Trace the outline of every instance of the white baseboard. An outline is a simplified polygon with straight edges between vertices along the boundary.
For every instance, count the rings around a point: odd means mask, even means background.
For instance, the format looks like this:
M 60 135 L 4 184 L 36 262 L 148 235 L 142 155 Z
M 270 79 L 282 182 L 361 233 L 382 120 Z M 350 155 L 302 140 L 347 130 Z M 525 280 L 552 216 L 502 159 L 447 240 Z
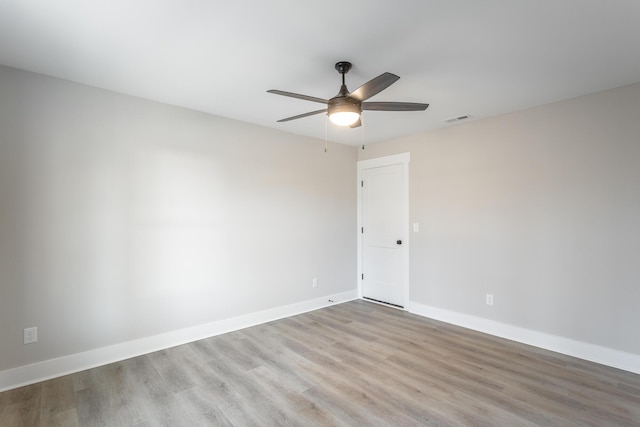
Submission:
M 567 338 L 544 333 L 499 322 L 483 318 L 442 309 L 414 302 L 410 302 L 407 308 L 411 313 L 500 337 L 590 361 L 631 372 L 640 374 L 640 355 L 625 352 L 593 344 L 578 341 Z
M 187 343 L 295 315 L 315 310 L 328 306 L 353 300 L 358 298 L 358 290 L 336 294 L 227 319 L 127 342 L 19 367 L 0 372 L 0 392 L 73 373 Z

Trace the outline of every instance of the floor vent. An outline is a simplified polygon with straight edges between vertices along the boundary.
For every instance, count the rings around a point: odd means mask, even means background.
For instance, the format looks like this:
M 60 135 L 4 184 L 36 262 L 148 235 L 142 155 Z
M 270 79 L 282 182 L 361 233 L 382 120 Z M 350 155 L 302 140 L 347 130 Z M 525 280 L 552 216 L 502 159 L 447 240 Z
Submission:
M 394 304 L 387 302 L 363 296 L 363 299 L 373 302 L 388 306 L 401 309 L 404 309 L 404 307 L 400 305 Z

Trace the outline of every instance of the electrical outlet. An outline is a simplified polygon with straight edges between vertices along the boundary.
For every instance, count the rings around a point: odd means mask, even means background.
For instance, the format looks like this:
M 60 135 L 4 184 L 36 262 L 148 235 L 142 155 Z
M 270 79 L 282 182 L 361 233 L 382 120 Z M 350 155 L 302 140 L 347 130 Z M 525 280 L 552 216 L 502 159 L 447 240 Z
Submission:
M 486 294 L 486 304 L 492 306 L 493 306 L 494 302 L 494 298 L 493 294 Z
M 318 279 L 316 278 L 314 278 L 312 282 L 312 286 L 313 288 L 317 288 L 318 286 Z
M 29 344 L 37 342 L 37 327 L 31 327 L 33 328 L 28 328 L 24 329 L 24 344 Z
M 415 232 L 419 232 L 419 223 L 415 222 L 417 223 L 413 223 L 413 231 Z

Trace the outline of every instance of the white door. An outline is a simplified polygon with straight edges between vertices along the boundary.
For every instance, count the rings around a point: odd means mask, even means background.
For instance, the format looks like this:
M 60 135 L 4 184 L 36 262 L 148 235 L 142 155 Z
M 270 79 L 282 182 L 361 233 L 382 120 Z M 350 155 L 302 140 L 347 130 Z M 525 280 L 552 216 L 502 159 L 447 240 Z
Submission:
M 401 307 L 405 307 L 406 291 L 406 261 L 408 253 L 408 246 L 406 240 L 406 228 L 408 203 L 405 190 L 405 172 L 406 164 L 398 163 L 390 165 L 367 168 L 361 170 L 361 258 L 362 297 L 364 298 L 386 303 Z

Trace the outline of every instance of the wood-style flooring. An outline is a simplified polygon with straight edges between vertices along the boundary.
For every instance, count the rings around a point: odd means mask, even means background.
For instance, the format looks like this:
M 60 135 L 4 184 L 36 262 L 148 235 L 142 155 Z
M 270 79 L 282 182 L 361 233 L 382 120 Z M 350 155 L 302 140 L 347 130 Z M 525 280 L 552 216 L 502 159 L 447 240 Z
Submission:
M 0 394 L 0 426 L 18 426 L 333 426 L 640 426 L 640 376 L 460 328 L 363 301 L 354 301 L 299 315 L 17 389 Z

